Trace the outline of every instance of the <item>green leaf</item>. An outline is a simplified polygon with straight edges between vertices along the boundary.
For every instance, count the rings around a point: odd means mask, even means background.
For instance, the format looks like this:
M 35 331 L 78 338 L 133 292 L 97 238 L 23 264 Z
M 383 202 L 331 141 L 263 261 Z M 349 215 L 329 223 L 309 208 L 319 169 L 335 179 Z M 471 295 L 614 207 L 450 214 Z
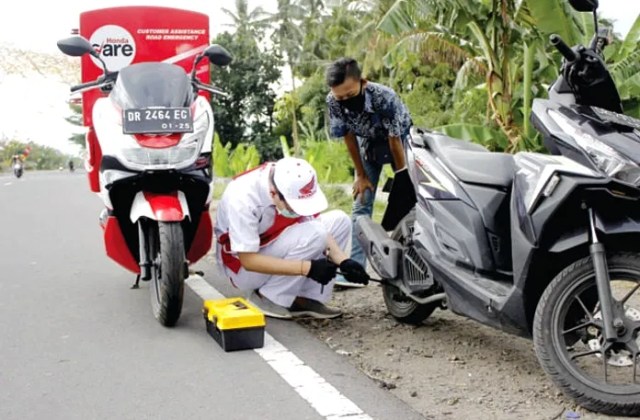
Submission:
M 380 21 L 377 27 L 378 30 L 385 32 L 391 35 L 397 36 L 403 32 L 412 30 L 415 27 L 414 22 L 411 16 L 409 0 L 397 0 L 389 9 Z
M 500 65 L 497 57 L 494 51 L 491 46 L 490 42 L 485 33 L 478 25 L 476 22 L 470 22 L 469 27 L 478 42 L 479 43 L 484 54 L 484 56 L 489 65 L 489 69 L 496 72 L 500 72 Z
M 624 40 L 615 57 L 616 61 L 624 59 L 638 48 L 638 44 L 640 41 L 640 14 L 639 14 Z
M 291 153 L 288 145 L 287 140 L 285 136 L 280 136 L 280 141 L 284 157 L 291 157 Z
M 625 57 L 613 64 L 609 66 L 609 68 L 617 84 L 619 85 L 625 82 L 639 72 L 640 72 L 640 49 L 631 52 Z
M 229 157 L 228 148 L 224 147 L 221 142 L 217 131 L 214 135 L 213 156 L 214 156 L 213 163 L 214 167 L 213 167 L 215 175 L 219 177 L 227 177 L 232 175 L 229 168 Z
M 528 138 L 532 137 L 534 133 L 532 132 L 530 124 L 530 117 L 532 101 L 532 93 L 533 85 L 532 81 L 533 71 L 534 51 L 535 50 L 525 43 L 524 48 L 524 78 L 522 86 L 523 94 L 523 117 L 524 133 Z
M 547 36 L 554 33 L 560 35 L 565 42 L 569 45 L 574 45 L 581 41 L 580 28 L 584 25 L 576 19 L 576 12 L 569 8 L 564 0 L 526 0 L 527 7 L 536 23 L 536 29 Z
M 639 72 L 624 80 L 618 87 L 620 95 L 622 100 L 630 99 L 634 99 L 640 97 L 640 72 Z
M 422 32 L 412 33 L 401 38 L 385 57 L 385 63 L 389 67 L 397 66 L 399 62 L 406 61 L 406 52 L 419 53 L 425 62 L 442 62 L 450 64 L 453 68 L 459 68 L 468 60 L 473 60 L 469 65 L 476 73 L 485 72 L 485 65 L 480 61 L 473 59 L 469 52 L 461 46 L 461 40 L 443 32 L 431 31 L 426 31 Z

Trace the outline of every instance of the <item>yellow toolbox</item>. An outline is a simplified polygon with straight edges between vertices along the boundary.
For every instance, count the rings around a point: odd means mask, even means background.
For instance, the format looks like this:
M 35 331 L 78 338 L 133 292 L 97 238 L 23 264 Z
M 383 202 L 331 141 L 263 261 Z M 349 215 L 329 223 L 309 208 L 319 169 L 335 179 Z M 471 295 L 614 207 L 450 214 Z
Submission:
M 226 351 L 260 348 L 264 345 L 265 316 L 260 310 L 241 297 L 216 300 L 208 300 L 204 302 L 203 312 L 207 331 L 220 346 Z

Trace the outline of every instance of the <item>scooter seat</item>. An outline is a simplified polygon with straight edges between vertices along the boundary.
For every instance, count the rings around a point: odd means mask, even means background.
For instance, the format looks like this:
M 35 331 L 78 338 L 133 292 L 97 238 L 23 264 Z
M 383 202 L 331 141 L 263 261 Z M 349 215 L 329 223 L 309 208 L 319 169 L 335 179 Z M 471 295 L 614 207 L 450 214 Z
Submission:
M 507 188 L 511 186 L 515 170 L 514 160 L 512 154 L 494 152 L 490 152 L 483 146 L 470 142 L 436 134 L 430 134 L 424 136 L 430 149 L 462 182 L 503 187 Z

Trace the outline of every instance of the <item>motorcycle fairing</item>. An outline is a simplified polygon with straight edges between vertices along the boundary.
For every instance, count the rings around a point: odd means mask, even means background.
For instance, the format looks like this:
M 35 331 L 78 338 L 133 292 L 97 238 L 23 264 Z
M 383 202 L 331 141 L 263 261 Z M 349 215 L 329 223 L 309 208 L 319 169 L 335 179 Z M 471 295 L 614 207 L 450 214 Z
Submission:
M 124 237 L 117 218 L 113 216 L 109 216 L 104 227 L 104 242 L 107 255 L 121 266 L 134 273 L 139 274 L 140 272 L 140 268 L 134 256 L 131 252 Z
M 162 193 L 158 194 L 146 191 L 139 191 L 135 197 L 131 209 L 130 219 L 132 223 L 136 223 L 142 216 L 154 220 L 164 222 L 179 222 L 190 217 L 189 212 L 189 208 L 183 191 L 176 191 L 168 193 Z

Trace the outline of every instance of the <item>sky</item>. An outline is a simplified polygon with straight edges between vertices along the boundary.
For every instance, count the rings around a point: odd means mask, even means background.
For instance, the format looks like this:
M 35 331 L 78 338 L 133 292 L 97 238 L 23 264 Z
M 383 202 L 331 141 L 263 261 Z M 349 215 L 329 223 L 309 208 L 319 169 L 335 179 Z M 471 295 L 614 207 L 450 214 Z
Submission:
M 230 23 L 229 19 L 222 11 L 223 7 L 234 10 L 235 6 L 234 0 L 88 0 L 64 0 L 57 2 L 47 2 L 40 0 L 20 0 L 9 3 L 5 2 L 0 13 L 0 42 L 12 44 L 16 46 L 44 52 L 57 53 L 56 40 L 69 36 L 71 28 L 77 28 L 80 12 L 108 7 L 129 6 L 150 6 L 173 7 L 209 14 L 211 31 L 213 35 L 222 32 L 228 28 L 222 25 Z M 277 0 L 249 0 L 249 8 L 260 6 L 267 12 L 272 12 L 276 10 Z
M 69 36 L 71 28 L 78 28 L 78 17 L 81 12 L 106 7 L 141 5 L 150 5 L 181 8 L 209 14 L 212 36 L 225 31 L 230 20 L 222 11 L 223 7 L 234 9 L 235 0 L 138 0 L 133 2 L 129 0 L 64 0 L 60 2 L 44 2 L 40 0 L 19 0 L 11 3 L 4 2 L 0 14 L 0 43 L 35 51 L 59 54 L 55 41 Z M 76 129 L 64 121 L 64 117 L 70 115 L 66 103 L 68 96 L 68 86 L 60 82 L 0 76 L 0 113 L 1 119 L 0 136 L 17 136 L 57 148 L 66 153 L 77 154 L 79 150 L 68 142 L 67 138 Z M 624 37 L 640 12 L 640 0 L 600 0 L 599 14 L 614 21 L 615 31 Z M 249 8 L 260 6 L 268 13 L 276 10 L 277 0 L 249 0 Z
M 231 0 L 141 0 L 134 1 L 120 0 L 64 0 L 60 2 L 45 2 L 41 0 L 19 0 L 14 2 L 4 2 L 0 16 L 0 42 L 9 42 L 21 47 L 48 52 L 57 52 L 55 41 L 68 35 L 70 29 L 77 26 L 78 16 L 82 11 L 99 8 L 132 5 L 150 5 L 182 8 L 209 14 L 211 21 L 211 30 L 214 35 L 225 29 L 222 25 L 230 21 L 220 10 L 224 7 L 233 9 L 235 1 Z M 600 0 L 599 14 L 616 21 L 616 31 L 624 35 L 640 12 L 640 0 Z M 267 11 L 275 11 L 277 0 L 249 0 L 249 7 L 261 6 Z

